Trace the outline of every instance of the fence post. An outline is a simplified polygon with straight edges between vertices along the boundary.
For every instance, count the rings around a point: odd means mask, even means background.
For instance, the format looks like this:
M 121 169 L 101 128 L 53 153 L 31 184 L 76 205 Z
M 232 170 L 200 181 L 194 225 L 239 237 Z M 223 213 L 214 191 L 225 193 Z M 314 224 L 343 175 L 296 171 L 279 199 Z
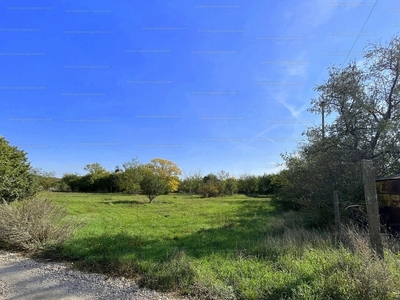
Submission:
M 334 191 L 333 193 L 334 207 L 335 225 L 335 238 L 337 244 L 340 239 L 340 217 L 339 206 L 339 202 L 338 191 Z
M 381 242 L 380 227 L 379 211 L 376 190 L 375 173 L 372 161 L 363 159 L 361 163 L 363 181 L 365 198 L 368 218 L 369 233 L 372 246 L 375 251 L 380 258 L 384 257 L 382 241 Z

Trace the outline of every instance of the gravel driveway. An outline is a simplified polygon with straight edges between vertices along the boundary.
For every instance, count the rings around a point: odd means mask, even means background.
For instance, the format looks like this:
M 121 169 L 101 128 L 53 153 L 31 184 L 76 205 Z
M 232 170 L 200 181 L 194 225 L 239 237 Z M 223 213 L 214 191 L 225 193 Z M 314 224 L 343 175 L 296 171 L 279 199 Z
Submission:
M 0 251 L 0 299 L 15 300 L 19 299 L 23 300 L 66 299 L 70 300 L 77 299 L 144 299 L 170 300 L 183 299 L 149 290 L 139 288 L 135 282 L 124 278 L 107 278 L 106 276 L 98 274 L 90 274 L 70 269 L 67 264 L 55 262 L 38 262 L 15 253 Z

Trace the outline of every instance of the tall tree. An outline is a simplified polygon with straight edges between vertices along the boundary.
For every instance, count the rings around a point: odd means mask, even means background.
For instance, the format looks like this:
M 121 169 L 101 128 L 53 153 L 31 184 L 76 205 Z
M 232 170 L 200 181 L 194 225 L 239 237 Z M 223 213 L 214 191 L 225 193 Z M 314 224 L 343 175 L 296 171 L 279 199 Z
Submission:
M 130 194 L 135 194 L 139 193 L 140 189 L 140 183 L 143 177 L 143 165 L 141 165 L 137 158 L 134 158 L 130 161 L 123 163 L 123 170 L 120 176 L 119 183 L 120 189 L 124 192 Z
M 316 87 L 320 97 L 312 100 L 310 111 L 314 113 L 332 115 L 333 121 L 325 126 L 324 130 L 318 127 L 311 127 L 305 134 L 307 141 L 299 146 L 295 153 L 283 155 L 287 168 L 281 179 L 280 199 L 287 205 L 297 208 L 317 209 L 324 220 L 328 220 L 327 215 L 332 215 L 332 191 L 338 189 L 341 201 L 347 204 L 354 204 L 363 200 L 363 195 L 360 165 L 362 159 L 369 159 L 373 160 L 378 177 L 400 172 L 400 86 L 399 82 L 400 72 L 400 39 L 396 35 L 390 42 L 385 45 L 378 43 L 369 44 L 365 49 L 364 60 L 358 63 L 352 62 L 342 69 L 334 66 L 329 68 L 329 77 L 324 83 Z
M 173 162 L 165 159 L 159 158 L 155 158 L 150 161 L 150 163 L 145 165 L 146 168 L 152 172 L 160 177 L 167 182 L 167 187 L 166 192 L 174 192 L 178 190 L 180 181 L 178 176 L 182 174 L 181 169 Z
M 82 189 L 87 192 L 109 192 L 112 188 L 112 184 L 110 174 L 106 169 L 96 162 L 96 163 L 89 164 L 84 167 L 84 170 L 88 171 L 89 173 L 82 177 Z
M 69 189 L 72 192 L 76 192 L 80 190 L 81 185 L 80 181 L 82 176 L 78 175 L 80 174 L 64 173 L 61 179 L 60 189 L 64 191 Z
M 168 185 L 166 181 L 161 177 L 157 174 L 153 173 L 150 171 L 146 170 L 144 173 L 143 177 L 140 182 L 140 186 L 142 191 L 149 199 L 149 203 L 151 203 L 155 197 L 156 197 L 161 194 L 163 194 L 167 191 Z
M 369 44 L 366 48 L 363 61 L 359 63 L 353 62 L 343 69 L 332 66 L 329 70 L 329 79 L 324 83 L 315 88 L 319 93 L 319 98 L 313 100 L 310 111 L 318 114 L 322 113 L 321 104 L 323 102 L 324 112 L 335 115 L 335 120 L 324 128 L 327 136 L 336 138 L 340 144 L 343 151 L 350 152 L 359 160 L 364 159 L 373 159 L 379 176 L 389 175 L 400 170 L 400 133 L 399 129 L 400 123 L 400 38 L 396 35 L 388 44 L 384 45 L 377 43 Z M 319 129 L 315 128 L 308 133 L 310 141 L 314 141 L 318 136 Z
M 192 174 L 185 174 L 185 176 L 181 182 L 179 186 L 179 191 L 181 192 L 193 194 L 198 193 L 200 186 L 201 188 L 202 182 L 203 176 L 202 176 L 200 171 L 198 171 Z
M 37 183 L 42 189 L 47 190 L 52 189 L 50 188 L 55 188 L 59 185 L 60 179 L 55 177 L 55 172 L 48 172 L 44 171 L 40 168 L 34 168 L 32 172 L 34 175 L 35 179 Z

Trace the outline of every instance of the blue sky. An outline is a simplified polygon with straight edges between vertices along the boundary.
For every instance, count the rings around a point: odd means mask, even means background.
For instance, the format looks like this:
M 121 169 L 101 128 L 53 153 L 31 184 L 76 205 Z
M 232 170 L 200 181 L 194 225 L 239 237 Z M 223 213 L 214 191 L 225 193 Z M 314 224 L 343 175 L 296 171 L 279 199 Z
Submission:
M 173 160 L 186 174 L 199 170 L 204 174 L 224 170 L 235 176 L 245 173 L 258 174 L 277 172 L 281 153 L 294 151 L 307 127 L 320 124 L 320 117 L 307 112 L 311 99 L 318 96 L 312 89 L 327 79 L 327 68 L 333 64 L 339 66 L 347 59 L 361 61 L 363 49 L 369 41 L 389 41 L 400 29 L 400 3 L 396 1 L 328 1 L 324 0 L 300 1 L 235 1 L 199 0 L 187 1 L 126 0 L 104 1 L 1 1 L 0 7 L 0 133 L 13 145 L 26 151 L 33 167 L 55 172 L 58 177 L 67 172 L 84 174 L 83 166 L 97 161 L 109 171 L 136 156 L 143 164 L 157 157 Z

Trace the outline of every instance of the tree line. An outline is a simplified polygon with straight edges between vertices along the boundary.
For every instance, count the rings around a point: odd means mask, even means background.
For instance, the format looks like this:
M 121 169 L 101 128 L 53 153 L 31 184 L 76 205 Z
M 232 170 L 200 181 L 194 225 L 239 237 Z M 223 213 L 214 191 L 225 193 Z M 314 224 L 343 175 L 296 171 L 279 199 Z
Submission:
M 97 162 L 86 165 L 83 169 L 88 172 L 84 175 L 69 173 L 63 174 L 62 178 L 56 178 L 55 173 L 32 168 L 28 160 L 25 152 L 10 144 L 4 137 L 0 137 L 0 199 L 10 202 L 30 197 L 40 190 L 98 193 L 114 193 L 143 194 L 148 196 L 150 203 L 158 195 L 175 192 L 201 195 L 205 197 L 214 197 L 230 195 L 241 193 L 248 195 L 269 194 L 274 194 L 279 186 L 279 175 L 267 174 L 259 176 L 245 174 L 237 178 L 222 170 L 216 174 L 210 173 L 203 177 L 200 172 L 191 175 L 189 174 L 181 178 L 182 172 L 176 163 L 166 159 L 156 158 L 145 164 L 141 163 L 135 158 L 118 166 L 112 171 L 107 170 Z
M 121 169 L 118 165 L 113 172 L 109 172 L 98 163 L 88 164 L 84 169 L 89 172 L 85 175 L 72 174 L 70 173 L 64 174 L 58 184 L 58 188 L 62 191 L 83 192 L 121 192 L 129 194 L 147 194 L 149 198 L 153 198 L 157 195 L 175 192 L 191 194 L 198 194 L 204 197 L 214 197 L 230 195 L 240 193 L 248 195 L 269 194 L 273 194 L 276 190 L 279 184 L 278 175 L 272 174 L 265 174 L 261 176 L 249 175 L 242 175 L 237 179 L 225 171 L 221 171 L 216 174 L 210 173 L 203 177 L 200 172 L 185 176 L 181 179 L 182 172 L 176 163 L 168 160 L 159 158 L 152 159 L 149 164 L 141 164 L 136 158 L 123 164 Z

